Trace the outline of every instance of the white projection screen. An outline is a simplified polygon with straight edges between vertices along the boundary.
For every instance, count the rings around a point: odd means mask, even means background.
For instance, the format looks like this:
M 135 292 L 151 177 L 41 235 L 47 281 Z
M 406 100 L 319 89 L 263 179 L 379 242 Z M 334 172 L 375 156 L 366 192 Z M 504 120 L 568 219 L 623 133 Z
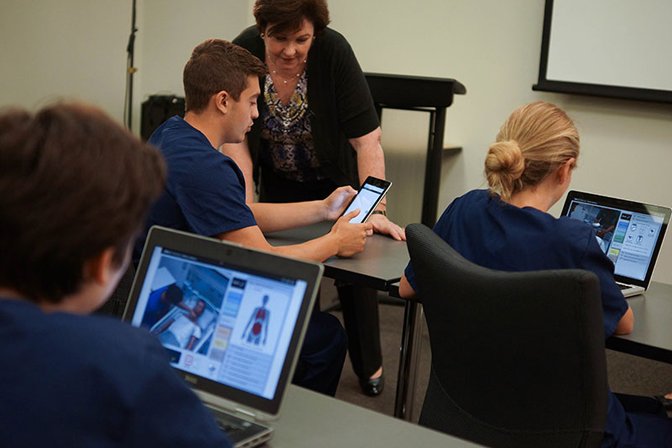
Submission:
M 538 83 L 533 86 L 534 90 L 592 95 L 668 103 L 672 103 L 672 0 L 546 0 L 544 23 Z

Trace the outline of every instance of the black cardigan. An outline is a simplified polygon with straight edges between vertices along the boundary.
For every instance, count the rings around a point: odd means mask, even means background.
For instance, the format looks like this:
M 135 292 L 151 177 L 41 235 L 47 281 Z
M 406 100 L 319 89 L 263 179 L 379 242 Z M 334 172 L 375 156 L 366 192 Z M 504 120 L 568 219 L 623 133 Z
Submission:
M 316 37 L 309 52 L 307 66 L 308 89 L 307 93 L 311 126 L 317 155 L 323 174 L 339 185 L 349 184 L 357 188 L 359 184 L 355 151 L 347 140 L 368 134 L 379 126 L 379 121 L 367 82 L 352 49 L 346 39 L 340 33 L 328 28 Z M 245 48 L 261 60 L 265 61 L 265 46 L 255 25 L 243 31 L 233 42 Z M 255 180 L 258 180 L 258 165 L 261 142 L 261 122 L 258 118 L 248 136 L 248 143 L 254 165 Z M 262 94 L 258 101 L 260 112 L 268 110 Z M 263 93 L 264 79 L 260 79 L 260 87 Z

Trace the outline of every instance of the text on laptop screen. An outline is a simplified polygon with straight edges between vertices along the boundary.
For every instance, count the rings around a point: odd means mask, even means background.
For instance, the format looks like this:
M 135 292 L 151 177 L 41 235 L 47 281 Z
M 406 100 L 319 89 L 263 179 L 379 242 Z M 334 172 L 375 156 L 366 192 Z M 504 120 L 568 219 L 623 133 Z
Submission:
M 653 212 L 649 214 L 618 209 L 601 206 L 579 200 L 573 200 L 570 205 L 568 216 L 591 225 L 596 230 L 596 236 L 599 246 L 615 265 L 615 274 L 633 279 L 644 280 L 655 250 L 657 240 L 664 222 L 664 215 Z
M 273 398 L 307 286 L 306 281 L 271 277 L 250 272 L 242 272 L 209 260 L 199 258 L 155 246 L 131 321 L 134 326 L 144 327 L 157 336 L 169 353 L 173 366 L 187 373 L 196 375 L 269 399 Z

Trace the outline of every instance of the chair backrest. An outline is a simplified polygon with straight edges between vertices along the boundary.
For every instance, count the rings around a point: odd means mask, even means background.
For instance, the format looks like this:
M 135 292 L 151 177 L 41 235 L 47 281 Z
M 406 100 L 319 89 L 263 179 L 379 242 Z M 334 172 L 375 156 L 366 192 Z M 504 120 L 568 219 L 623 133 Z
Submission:
M 430 379 L 420 419 L 422 425 L 492 447 L 583 447 L 600 445 L 606 418 L 608 392 L 599 281 L 593 273 L 580 270 L 558 270 L 519 272 L 502 272 L 480 267 L 465 259 L 426 226 L 414 223 L 406 228 L 408 247 L 428 325 L 432 356 Z

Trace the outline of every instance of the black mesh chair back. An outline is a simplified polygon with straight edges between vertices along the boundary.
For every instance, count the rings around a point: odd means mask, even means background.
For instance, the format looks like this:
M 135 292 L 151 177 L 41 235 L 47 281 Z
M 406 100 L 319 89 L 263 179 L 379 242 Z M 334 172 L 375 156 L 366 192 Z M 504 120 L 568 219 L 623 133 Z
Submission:
M 592 272 L 578 270 L 559 270 L 520 272 L 501 272 L 480 267 L 465 259 L 422 223 L 407 226 L 408 247 L 428 325 L 432 357 L 430 378 L 419 424 L 491 447 L 596 447 L 600 445 L 606 418 L 608 392 L 601 303 L 598 279 Z

